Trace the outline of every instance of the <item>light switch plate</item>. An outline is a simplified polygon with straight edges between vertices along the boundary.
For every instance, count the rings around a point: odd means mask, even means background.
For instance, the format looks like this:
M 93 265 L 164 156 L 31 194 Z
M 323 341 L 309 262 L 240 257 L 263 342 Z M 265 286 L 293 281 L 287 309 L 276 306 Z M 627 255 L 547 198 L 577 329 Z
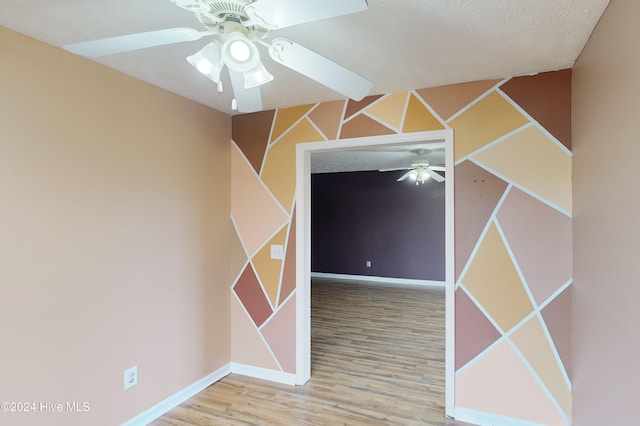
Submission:
M 283 245 L 271 245 L 271 259 L 283 259 L 284 255 L 284 249 Z

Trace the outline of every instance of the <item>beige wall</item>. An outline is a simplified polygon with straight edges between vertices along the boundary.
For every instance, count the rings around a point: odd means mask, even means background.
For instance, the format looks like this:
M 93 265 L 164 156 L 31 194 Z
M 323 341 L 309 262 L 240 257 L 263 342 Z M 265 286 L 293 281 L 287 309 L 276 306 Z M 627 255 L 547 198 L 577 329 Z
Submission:
M 0 424 L 115 425 L 125 421 L 229 362 L 229 300 L 230 152 L 231 122 L 230 117 L 0 27 L 0 330 L 2 334 L 0 373 L 0 400 L 63 403 L 70 401 L 89 402 L 89 413 L 0 413 Z M 134 365 L 139 366 L 139 385 L 127 391 L 123 391 L 123 370 Z
M 574 373 L 574 417 L 576 426 L 591 425 L 638 424 L 637 404 L 640 376 L 637 363 L 640 358 L 640 340 L 638 332 L 640 321 L 638 271 L 640 201 L 638 197 L 640 146 L 638 142 L 638 111 L 640 107 L 640 92 L 638 84 L 640 61 L 637 45 L 640 35 L 637 19 L 640 14 L 640 2 L 613 0 L 610 4 L 574 68 L 573 92 L 574 160 L 573 164 L 574 234 L 574 289 L 573 298 L 574 314 L 573 359 Z

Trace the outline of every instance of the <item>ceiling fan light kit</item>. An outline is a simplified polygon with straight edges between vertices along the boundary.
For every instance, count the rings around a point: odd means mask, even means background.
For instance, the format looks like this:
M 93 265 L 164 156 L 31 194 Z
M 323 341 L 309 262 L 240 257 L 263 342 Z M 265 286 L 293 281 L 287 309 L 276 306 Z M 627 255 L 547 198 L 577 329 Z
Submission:
M 262 100 L 259 87 L 275 79 L 261 61 L 258 44 L 266 46 L 270 56 L 274 61 L 320 83 L 345 96 L 358 101 L 368 95 L 373 84 L 358 74 L 291 40 L 284 38 L 267 39 L 272 30 L 363 11 L 367 9 L 367 0 L 170 0 L 173 4 L 193 13 L 208 30 L 203 31 L 187 28 L 174 28 L 69 44 L 63 47 L 67 50 L 86 57 L 97 57 L 151 47 L 196 40 L 211 35 L 214 39 L 186 60 L 217 85 L 218 92 L 222 92 L 221 75 L 226 64 L 234 94 L 233 104 L 241 112 L 254 112 L 262 109 Z
M 210 42 L 202 49 L 193 55 L 187 57 L 187 61 L 193 65 L 196 69 L 216 83 L 220 82 L 220 72 L 221 74 L 219 45 L 214 42 Z
M 439 183 L 444 182 L 445 178 L 435 171 L 445 171 L 445 166 L 433 166 L 427 161 L 422 159 L 418 162 L 412 163 L 410 167 L 404 167 L 384 169 L 379 169 L 378 172 L 383 172 L 405 170 L 409 170 L 396 180 L 401 182 L 407 179 L 414 181 L 416 185 L 423 184 L 428 180 L 431 179 Z M 423 149 L 412 150 L 418 157 L 422 157 L 425 154 L 432 151 Z
M 426 183 L 424 182 L 432 177 L 430 175 L 427 171 L 423 166 L 420 166 L 415 169 L 410 171 L 397 180 L 400 181 L 406 179 L 407 177 L 414 181 L 416 185 L 422 184 Z

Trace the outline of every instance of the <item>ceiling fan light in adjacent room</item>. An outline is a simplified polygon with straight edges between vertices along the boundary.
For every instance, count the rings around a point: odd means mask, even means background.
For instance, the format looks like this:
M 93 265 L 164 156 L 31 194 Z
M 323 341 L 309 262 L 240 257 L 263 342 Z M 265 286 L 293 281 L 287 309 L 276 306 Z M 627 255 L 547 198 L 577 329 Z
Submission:
M 187 61 L 193 65 L 198 70 L 216 83 L 220 81 L 220 73 L 222 66 L 220 60 L 219 45 L 214 42 L 210 42 L 202 49 L 193 55 L 187 57 Z
M 427 169 L 422 169 L 419 171 L 419 175 L 418 180 L 419 178 L 420 182 L 424 184 L 426 180 L 430 179 L 432 177 Z
M 410 171 L 408 177 L 418 185 L 420 183 L 424 184 L 426 180 L 430 179 L 431 177 L 429 173 L 425 168 L 418 167 Z

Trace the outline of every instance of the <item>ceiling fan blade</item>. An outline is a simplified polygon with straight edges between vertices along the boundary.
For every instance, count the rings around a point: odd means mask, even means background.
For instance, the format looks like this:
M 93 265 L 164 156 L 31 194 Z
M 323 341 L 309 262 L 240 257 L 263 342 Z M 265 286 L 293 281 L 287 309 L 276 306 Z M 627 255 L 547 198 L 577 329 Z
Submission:
M 444 172 L 445 171 L 446 171 L 444 166 L 430 166 L 432 165 L 428 166 L 431 170 L 440 171 Z
M 411 167 L 402 167 L 398 168 L 392 168 L 380 169 L 377 171 L 382 172 L 396 171 L 403 170 L 410 170 L 413 168 Z
M 444 177 L 429 168 L 424 169 L 428 172 L 432 179 L 433 179 L 437 182 L 442 182 L 446 179 Z
M 260 110 L 263 108 L 260 89 L 259 87 L 245 88 L 245 81 L 243 73 L 234 71 L 229 68 L 229 73 L 233 90 L 234 97 L 236 101 L 238 110 L 240 112 L 255 112 Z
M 269 48 L 270 56 L 277 62 L 314 80 L 356 101 L 362 100 L 371 90 L 373 83 L 357 74 L 301 45 L 285 38 L 275 38 Z
M 270 29 L 276 29 L 295 25 L 363 11 L 367 9 L 367 4 L 365 0 L 258 0 L 253 3 L 248 4 L 244 9 L 250 18 L 260 25 Z
M 198 40 L 204 36 L 216 34 L 218 31 L 200 31 L 189 28 L 171 28 L 167 29 L 132 34 L 69 44 L 63 46 L 64 49 L 78 55 L 92 58 L 130 51 L 181 42 Z

